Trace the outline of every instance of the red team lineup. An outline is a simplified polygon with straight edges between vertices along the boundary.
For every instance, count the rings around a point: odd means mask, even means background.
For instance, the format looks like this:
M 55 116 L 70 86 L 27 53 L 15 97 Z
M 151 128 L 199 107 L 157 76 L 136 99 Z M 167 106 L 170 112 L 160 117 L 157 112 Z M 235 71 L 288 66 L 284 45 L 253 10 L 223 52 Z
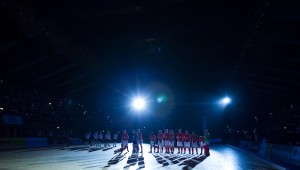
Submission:
M 156 153 L 161 153 L 174 154 L 175 150 L 175 141 L 177 148 L 177 154 L 198 154 L 198 147 L 200 150 L 200 155 L 204 154 L 205 156 L 210 156 L 209 147 L 209 143 L 210 135 L 208 130 L 204 130 L 204 136 L 197 136 L 193 130 L 191 135 L 187 129 L 183 134 L 180 128 L 176 134 L 176 136 L 172 130 L 165 129 L 164 133 L 159 129 L 156 136 L 152 131 L 149 137 L 150 141 L 150 149 L 149 153 L 155 152 Z M 136 133 L 134 129 L 132 132 L 133 153 L 138 153 L 138 151 L 143 152 L 143 146 L 142 148 L 143 141 L 143 137 L 142 133 L 139 128 Z M 129 136 L 126 130 L 123 131 L 121 142 L 122 150 L 123 151 L 126 149 L 129 153 L 128 146 Z M 203 152 L 204 149 L 204 153 Z

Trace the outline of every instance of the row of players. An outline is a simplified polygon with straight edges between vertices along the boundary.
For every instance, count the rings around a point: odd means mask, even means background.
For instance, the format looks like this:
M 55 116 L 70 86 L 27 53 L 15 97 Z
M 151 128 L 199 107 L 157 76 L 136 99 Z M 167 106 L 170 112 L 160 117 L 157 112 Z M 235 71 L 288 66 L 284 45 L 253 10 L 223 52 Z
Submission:
M 194 148 L 196 152 L 197 155 L 198 153 L 198 147 L 199 147 L 198 143 L 199 141 L 201 154 L 204 148 L 204 153 L 207 157 L 210 153 L 209 152 L 209 141 L 210 135 L 208 131 L 209 130 L 205 130 L 203 136 L 197 136 L 194 131 L 190 135 L 187 129 L 185 132 L 186 133 L 182 133 L 181 129 L 179 129 L 177 134 L 176 135 L 178 151 L 178 154 L 184 154 L 186 153 L 186 149 L 188 149 L 189 154 L 194 154 Z M 162 134 L 162 130 L 158 130 L 158 133 L 156 137 L 152 131 L 149 137 L 150 139 L 150 149 L 149 153 L 152 153 L 152 149 L 156 150 L 157 149 L 156 153 L 160 152 L 162 153 L 165 147 L 165 153 L 174 153 L 175 137 L 173 130 L 164 129 L 166 130 Z M 143 139 L 142 132 L 138 129 L 136 134 L 135 130 L 132 131 L 133 152 L 138 152 L 139 150 L 139 145 L 142 153 L 143 151 L 143 146 L 142 148 Z M 121 141 L 122 146 L 122 150 L 128 149 L 126 150 L 129 151 L 128 148 L 128 143 L 129 137 L 128 133 L 124 130 Z
M 108 130 L 106 134 L 105 133 L 105 137 L 102 132 L 95 131 L 93 135 L 93 139 L 91 139 L 91 132 L 89 132 L 85 134 L 85 141 L 84 143 L 87 147 L 90 143 L 90 146 L 97 146 L 101 147 L 102 142 L 103 143 L 105 147 L 110 147 L 110 143 L 112 139 L 111 134 Z M 113 134 L 113 147 L 116 147 L 116 143 L 118 139 L 118 132 L 117 132 Z

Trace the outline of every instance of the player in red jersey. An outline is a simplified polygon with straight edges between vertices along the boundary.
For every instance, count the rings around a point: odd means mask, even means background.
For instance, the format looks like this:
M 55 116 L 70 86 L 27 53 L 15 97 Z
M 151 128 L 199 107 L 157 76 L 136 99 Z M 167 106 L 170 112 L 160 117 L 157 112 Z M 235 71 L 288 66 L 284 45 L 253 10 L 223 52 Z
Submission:
M 199 138 L 200 150 L 201 151 L 200 155 L 202 155 L 202 153 L 204 145 L 204 136 L 200 136 Z
M 164 136 L 161 130 L 158 130 L 158 136 L 157 134 L 158 142 L 158 148 L 157 153 L 159 152 L 159 148 L 162 153 L 163 151 L 163 136 Z
M 191 136 L 188 132 L 188 130 L 186 130 L 184 136 L 184 155 L 186 152 L 186 148 L 188 148 L 189 152 L 190 155 L 190 148 Z
M 143 137 L 140 129 L 137 130 L 138 138 L 138 146 L 139 144 L 141 148 L 141 152 L 139 153 L 143 153 L 143 149 L 142 145 L 143 141 Z
M 182 153 L 183 141 L 183 135 L 184 135 L 181 131 L 181 129 L 179 129 L 177 135 L 176 136 L 177 140 L 178 154 L 181 153 Z
M 198 154 L 198 137 L 193 130 L 192 134 L 191 139 L 192 137 L 192 146 L 191 144 L 192 148 L 192 154 L 194 154 L 194 147 L 196 151 L 196 154 Z
M 129 152 L 128 145 L 128 141 L 129 137 L 125 129 L 122 136 L 122 151 L 126 148 L 127 148 L 127 152 Z
M 152 131 L 149 138 L 150 138 L 150 149 L 149 153 L 152 153 L 152 149 L 154 146 L 154 153 L 155 151 L 155 143 L 156 137 Z
M 173 155 L 174 151 L 174 144 L 175 142 L 173 130 L 170 130 L 169 135 L 169 145 L 170 151 Z
M 168 129 L 165 129 L 164 138 L 163 136 L 164 145 L 166 150 L 165 153 L 169 153 L 169 134 Z

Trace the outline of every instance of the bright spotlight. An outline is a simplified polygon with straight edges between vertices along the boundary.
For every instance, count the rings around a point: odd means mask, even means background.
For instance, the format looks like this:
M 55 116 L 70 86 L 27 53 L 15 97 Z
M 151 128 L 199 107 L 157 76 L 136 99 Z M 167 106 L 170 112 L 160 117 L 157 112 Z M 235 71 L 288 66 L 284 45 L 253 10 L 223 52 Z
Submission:
M 157 97 L 157 102 L 160 103 L 164 100 L 163 99 L 159 97 L 158 99 Z
M 134 98 L 132 105 L 135 110 L 140 111 L 145 109 L 146 103 L 144 99 L 139 97 L 135 99 Z
M 230 102 L 231 101 L 229 97 L 225 97 L 224 100 L 223 98 L 221 102 L 225 105 L 229 104 Z
M 157 97 L 157 102 L 160 103 L 165 103 L 167 101 L 167 97 L 165 95 L 161 95 Z

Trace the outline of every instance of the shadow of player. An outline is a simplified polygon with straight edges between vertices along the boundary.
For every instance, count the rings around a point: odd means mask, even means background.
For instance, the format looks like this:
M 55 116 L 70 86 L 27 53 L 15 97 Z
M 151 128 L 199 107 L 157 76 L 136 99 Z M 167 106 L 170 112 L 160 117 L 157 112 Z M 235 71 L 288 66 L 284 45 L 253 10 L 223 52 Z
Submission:
M 169 160 L 172 164 L 176 164 L 185 160 L 189 159 L 189 158 L 193 156 L 190 155 L 166 155 L 163 157 L 167 160 Z
M 167 162 L 168 161 L 164 159 L 162 155 L 156 154 L 152 154 L 155 158 L 158 163 L 164 165 L 162 166 L 167 166 L 170 164 Z
M 106 151 L 111 149 L 115 147 L 108 147 L 110 148 L 105 148 L 101 151 Z
M 168 155 L 162 154 L 158 153 L 160 154 L 152 154 L 158 163 L 163 165 L 164 166 L 173 165 L 171 164 L 176 164 L 185 160 L 188 159 L 188 155 Z
M 191 162 L 188 161 L 198 156 L 188 155 L 172 155 L 174 154 L 168 155 L 162 154 L 158 153 L 160 154 L 152 154 L 155 158 L 158 163 L 161 164 L 162 164 L 163 167 L 166 166 L 180 163 L 179 166 L 184 165 L 186 165 L 188 167 L 194 167 L 198 164 L 194 164 L 198 161 L 200 164 L 200 157 L 199 160 L 195 158 L 195 160 Z M 202 160 L 203 161 L 205 158 Z
M 136 169 L 141 169 L 145 168 L 144 158 L 143 155 L 139 156 L 138 154 L 132 154 L 132 155 L 128 157 L 127 164 L 128 165 L 124 166 L 124 169 L 129 169 L 130 166 L 136 166 L 134 165 L 138 164 L 138 168 Z
M 102 149 L 104 148 L 89 148 L 89 152 L 92 152 L 97 151 Z
M 186 170 L 191 169 L 192 169 L 197 165 L 207 158 L 208 157 L 201 155 L 203 156 L 196 156 L 186 160 L 180 163 L 178 166 L 184 165 L 182 169 Z
M 75 151 L 75 152 L 88 150 L 91 148 L 84 146 L 77 146 L 75 147 L 71 147 L 62 149 L 62 150 Z
M 121 148 L 117 149 L 114 151 L 114 154 L 118 153 L 122 153 L 123 149 Z
M 13 151 L 13 153 L 21 153 L 32 152 L 46 150 L 51 150 L 55 149 L 62 150 L 67 150 L 65 149 L 69 147 L 63 147 L 59 148 L 57 147 L 51 148 L 53 147 L 43 148 L 38 148 L 40 147 L 34 148 L 35 147 L 31 148 L 26 148 L 26 150 L 18 150 L 18 148 L 2 148 L 4 149 L 0 151 Z M 14 149 L 17 149 L 15 152 Z
M 123 153 L 125 154 L 121 154 L 121 153 L 115 156 L 109 160 L 107 165 L 104 167 L 102 168 L 105 169 L 106 169 L 112 165 L 114 165 L 122 161 L 126 156 L 126 155 L 128 152 Z

